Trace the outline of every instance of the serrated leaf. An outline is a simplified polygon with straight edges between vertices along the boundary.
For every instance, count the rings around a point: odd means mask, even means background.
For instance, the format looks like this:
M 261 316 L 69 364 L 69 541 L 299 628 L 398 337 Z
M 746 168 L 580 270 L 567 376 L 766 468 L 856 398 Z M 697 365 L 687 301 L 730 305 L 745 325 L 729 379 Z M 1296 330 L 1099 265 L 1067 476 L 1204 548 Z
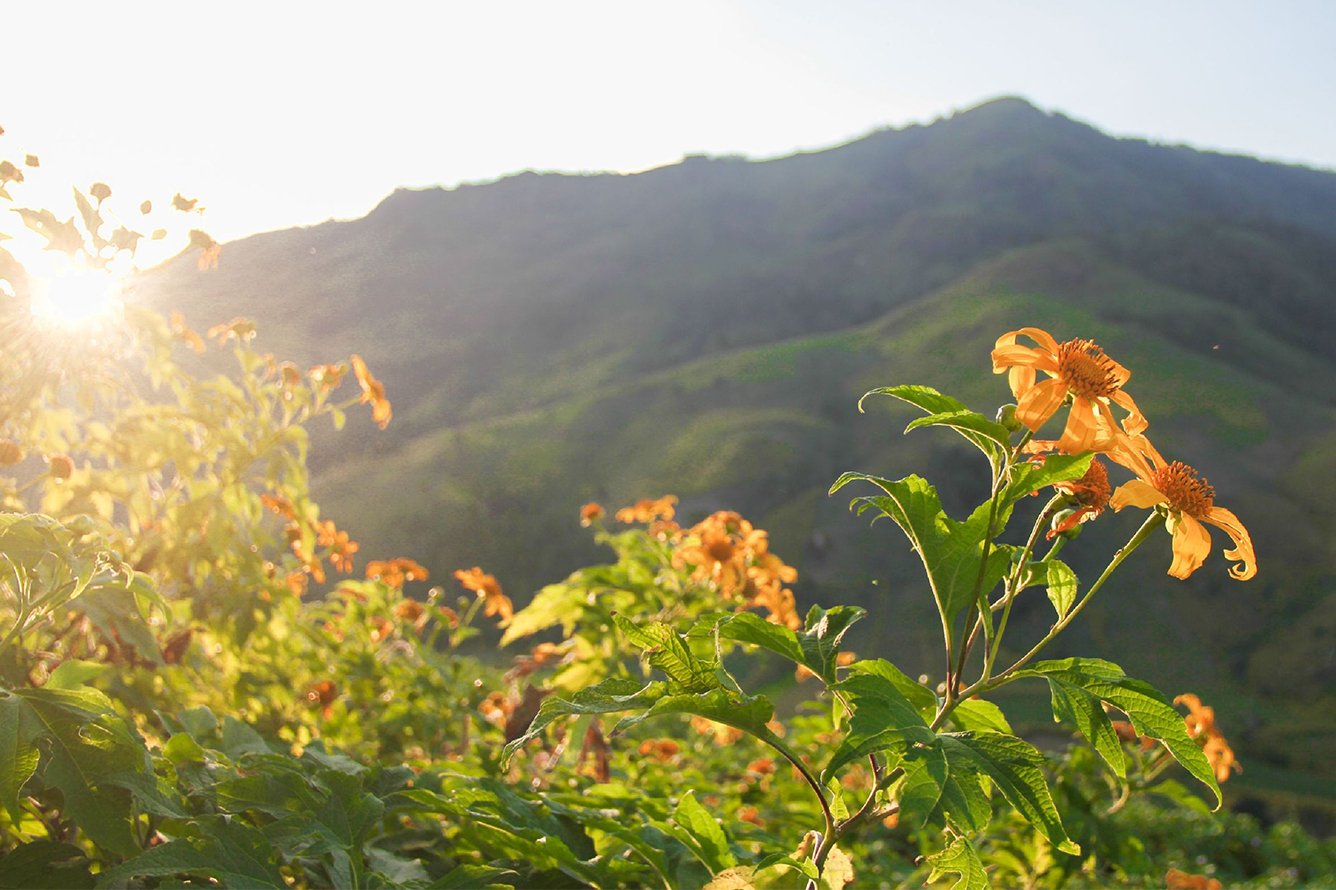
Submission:
M 1044 561 L 1045 573 L 1046 593 L 1056 612 L 1059 621 L 1065 618 L 1074 604 L 1077 596 L 1079 581 L 1074 571 L 1064 563 L 1055 559 Z
M 972 844 L 964 837 L 958 837 L 943 850 L 925 857 L 931 868 L 927 881 L 930 883 L 954 874 L 958 877 L 948 890 L 988 890 L 991 886 L 982 862 Z
M 207 817 L 199 819 L 208 834 L 206 838 L 176 839 L 150 849 L 99 875 L 100 886 L 120 886 L 135 877 L 168 877 L 180 874 L 212 878 L 229 887 L 279 890 L 288 886 L 274 864 L 274 851 L 260 832 L 237 821 L 218 817 Z
M 687 791 L 681 798 L 673 813 L 673 821 L 682 831 L 676 835 L 709 870 L 711 874 L 717 874 L 736 865 L 737 861 L 729 846 L 727 838 L 720 824 L 696 799 L 693 791 Z
M 765 696 L 742 696 L 719 688 L 703 693 L 690 693 L 668 694 L 659 699 L 645 712 L 624 718 L 613 727 L 612 734 L 620 734 L 648 719 L 664 715 L 677 713 L 698 716 L 740 729 L 770 742 L 776 740 L 766 725 L 774 716 L 774 707 Z
M 667 693 L 667 684 L 658 681 L 642 684 L 623 678 L 608 678 L 596 685 L 579 691 L 566 700 L 555 695 L 546 697 L 525 734 L 506 745 L 502 752 L 503 769 L 515 753 L 557 719 L 568 715 L 601 714 L 649 708 Z
M 88 860 L 81 850 L 69 844 L 40 840 L 14 846 L 0 857 L 0 888 L 21 888 L 25 890 L 84 890 L 94 887 L 94 879 L 88 868 Z
M 852 861 L 848 855 L 837 846 L 832 847 L 821 872 L 818 884 L 820 890 L 844 890 L 845 886 L 853 882 L 855 875 Z
M 13 822 L 17 823 L 20 818 L 19 795 L 24 785 L 36 770 L 40 757 L 38 749 L 31 744 L 27 733 L 23 732 L 23 725 L 35 719 L 23 699 L 0 690 L 0 801 L 9 813 Z
M 899 793 L 900 815 L 901 824 L 918 828 L 923 826 L 940 803 L 948 780 L 949 771 L 946 757 L 939 746 L 934 745 L 911 750 L 902 762 L 905 774 Z
M 1049 677 L 1052 708 L 1055 722 L 1064 723 L 1077 729 L 1092 745 L 1101 758 L 1111 767 L 1120 779 L 1126 780 L 1126 758 L 1119 739 L 1099 699 L 1081 687 L 1068 683 L 1057 677 Z
M 1223 799 L 1211 765 L 1197 743 L 1188 736 L 1183 718 L 1161 692 L 1145 682 L 1128 677 L 1118 665 L 1103 660 L 1090 658 L 1071 658 L 1061 660 L 1039 662 L 1024 670 L 1017 672 L 1016 676 L 1039 676 L 1051 681 L 1056 680 L 1084 690 L 1098 699 L 1109 703 L 1125 714 L 1138 734 L 1160 740 L 1180 764 L 1215 794 L 1218 809 Z
M 719 687 L 720 683 L 713 670 L 713 666 L 706 666 L 692 653 L 687 645 L 672 626 L 661 622 L 636 623 L 620 614 L 613 617 L 617 627 L 629 642 L 643 650 L 643 656 L 648 663 L 667 674 L 672 690 L 696 693 Z
M 939 739 L 933 744 L 945 757 L 947 765 L 947 780 L 944 784 L 937 810 L 928 817 L 938 823 L 943 821 L 958 831 L 970 834 L 981 832 L 987 828 L 992 818 L 992 806 L 980 780 L 978 763 L 958 746 L 947 746 Z
M 876 509 L 896 522 L 906 534 L 924 566 L 943 623 L 944 633 L 954 635 L 953 623 L 961 611 L 975 602 L 976 583 L 982 595 L 993 589 L 1009 568 L 1010 558 L 1005 549 L 991 549 L 981 580 L 980 575 L 984 541 L 988 533 L 990 518 L 989 504 L 982 505 L 964 522 L 953 521 L 943 510 L 935 488 L 921 477 L 913 476 L 894 481 L 859 473 L 844 473 L 829 490 L 832 494 L 852 481 L 870 482 L 887 495 L 858 498 L 852 504 L 860 514 L 868 509 Z M 994 532 L 1005 525 L 1006 513 L 994 518 Z
M 828 610 L 815 605 L 808 614 L 804 632 L 800 634 L 788 628 L 765 620 L 755 613 L 743 612 L 727 616 L 718 622 L 716 627 L 721 638 L 760 646 L 812 671 L 828 683 L 834 682 L 836 662 L 841 641 L 848 629 L 867 613 L 859 607 L 838 606 Z
M 512 870 L 486 865 L 461 865 L 425 887 L 425 890 L 470 890 L 485 889 L 499 886 L 514 887 L 513 881 L 503 884 L 497 883 L 501 878 L 519 878 L 518 874 Z
M 863 410 L 863 402 L 871 395 L 886 395 L 913 405 L 931 416 L 944 417 L 950 415 L 961 417 L 973 415 L 991 426 L 977 429 L 967 426 L 956 426 L 957 431 L 983 453 L 994 467 L 999 467 L 1004 459 L 1008 438 L 1005 428 L 971 411 L 961 402 L 930 387 L 918 385 L 901 385 L 874 389 L 862 395 L 858 403 L 859 411 Z M 906 432 L 915 427 L 912 423 Z
M 1022 739 L 1003 733 L 978 732 L 940 736 L 947 750 L 964 748 L 983 774 L 987 776 L 1018 812 L 1040 831 L 1058 850 L 1075 855 L 1080 854 L 1080 847 L 1068 837 L 1044 776 L 1045 760 L 1042 753 Z
M 951 714 L 951 719 L 961 731 L 983 731 L 1013 734 L 1009 723 L 1000 708 L 993 702 L 977 698 L 962 701 Z
M 1013 503 L 1044 487 L 1055 483 L 1078 479 L 1086 473 L 1094 457 L 1091 453 L 1072 455 L 1053 454 L 1046 456 L 1042 463 L 1024 463 L 1017 466 L 1012 472 L 1012 478 L 1005 491 L 1003 500 L 1007 503 Z

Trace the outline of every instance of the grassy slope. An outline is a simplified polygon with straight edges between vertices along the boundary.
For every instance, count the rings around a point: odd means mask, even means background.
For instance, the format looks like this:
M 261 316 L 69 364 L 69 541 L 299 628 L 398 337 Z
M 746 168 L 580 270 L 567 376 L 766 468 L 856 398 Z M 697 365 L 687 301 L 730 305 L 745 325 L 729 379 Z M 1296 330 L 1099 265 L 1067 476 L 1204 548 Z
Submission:
M 668 491 L 679 493 L 687 520 L 722 507 L 739 508 L 772 532 L 776 550 L 800 568 L 800 601 L 860 602 L 873 612 L 856 644 L 862 654 L 889 656 L 912 670 L 940 673 L 931 661 L 933 617 L 906 544 L 889 525 L 870 529 L 824 491 L 837 472 L 855 468 L 895 476 L 918 470 L 933 479 L 958 515 L 978 492 L 952 481 L 978 469 L 975 457 L 938 431 L 898 436 L 910 412 L 873 402 L 859 418 L 853 404 L 866 389 L 897 382 L 926 382 L 989 411 L 1006 397 L 1005 384 L 987 373 L 987 353 L 998 332 L 1028 324 L 1095 337 L 1135 371 L 1133 392 L 1153 421 L 1152 433 L 1165 452 L 1194 462 L 1215 481 L 1222 503 L 1246 518 L 1256 537 L 1264 574 L 1246 585 L 1227 580 L 1219 552 L 1186 584 L 1167 578 L 1168 540 L 1153 542 L 1078 625 L 1071 646 L 1104 655 L 1171 690 L 1192 689 L 1221 702 L 1242 753 L 1287 767 L 1306 761 L 1336 729 L 1315 705 L 1330 704 L 1322 639 L 1333 618 L 1319 591 L 1331 571 L 1331 544 L 1320 526 L 1291 535 L 1288 485 L 1327 466 L 1334 413 L 1288 385 L 1330 372 L 1319 358 L 1290 349 L 1205 298 L 1154 284 L 1101 259 L 1086 243 L 1063 242 L 1006 254 L 946 288 L 859 328 L 715 356 L 557 401 L 538 409 L 424 435 L 392 455 L 352 461 L 319 481 L 327 509 L 350 518 L 371 550 L 412 552 L 439 573 L 481 561 L 514 591 L 532 589 L 595 557 L 574 520 L 575 508 L 589 498 L 615 505 Z M 1215 349 L 1193 354 L 1156 327 L 1165 314 L 1206 325 L 1228 323 L 1234 351 L 1268 359 L 1271 380 L 1231 365 Z M 1088 551 L 1107 553 L 1136 526 L 1134 516 L 1110 516 L 1087 533 Z M 1047 620 L 1047 604 L 1038 600 L 1017 612 L 1019 638 L 1037 633 Z M 1074 546 L 1077 567 L 1098 571 Z M 387 505 L 375 515 L 358 508 L 367 502 Z M 1297 431 L 1278 443 L 1272 429 Z

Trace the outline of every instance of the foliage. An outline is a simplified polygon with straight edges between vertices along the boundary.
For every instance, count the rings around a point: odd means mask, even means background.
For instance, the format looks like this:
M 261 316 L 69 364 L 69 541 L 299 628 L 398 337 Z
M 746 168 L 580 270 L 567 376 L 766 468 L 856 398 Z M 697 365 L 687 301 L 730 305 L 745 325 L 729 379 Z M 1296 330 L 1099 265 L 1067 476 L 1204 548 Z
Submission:
M 516 612 L 497 579 L 477 566 L 454 574 L 465 594 L 451 599 L 440 586 L 413 597 L 429 572 L 410 557 L 370 560 L 355 579 L 358 545 L 310 500 L 306 462 L 309 424 L 365 403 L 378 426 L 393 419 L 385 389 L 359 357 L 303 370 L 255 351 L 255 325 L 239 318 L 208 331 L 235 364 L 227 374 L 190 366 L 207 344 L 183 322 L 125 305 L 76 332 L 32 311 L 39 286 L 6 251 L 3 323 L 12 346 L 3 374 L 0 497 L 0 887 L 184 886 L 408 888 L 574 886 L 842 887 L 852 880 L 960 885 L 1138 880 L 1196 862 L 1167 829 L 1140 830 L 1181 817 L 1142 804 L 1150 795 L 1196 814 L 1210 809 L 1169 771 L 1178 765 L 1218 803 L 1233 757 L 1210 711 L 1193 697 L 1186 720 L 1165 695 L 1101 658 L 1037 659 L 1143 541 L 1168 523 L 1179 549 L 1195 559 L 1200 543 L 1177 535 L 1200 510 L 1154 472 L 1110 495 L 1090 454 L 1058 454 L 1037 445 L 1036 375 L 1009 375 L 1018 404 L 992 420 L 925 386 L 876 389 L 923 411 L 910 428 L 938 426 L 958 432 L 987 459 L 988 500 L 958 521 L 926 478 L 847 473 L 833 487 L 861 486 L 854 509 L 897 524 L 917 552 L 941 627 L 944 679 L 912 678 L 886 659 L 858 658 L 845 643 L 865 609 L 813 606 L 800 618 L 791 588 L 798 571 L 772 551 L 768 534 L 730 510 L 679 526 L 674 497 L 639 502 L 613 517 L 591 503 L 580 514 L 615 560 L 576 571 Z M 75 194 L 82 226 L 27 208 L 16 216 L 77 268 L 102 272 L 140 239 L 104 230 L 110 188 Z M 1331 864 L 1332 851 L 1283 829 L 1262 840 L 1273 859 L 1242 856 L 1234 843 L 1207 844 L 1222 875 L 1304 880 Z M 1085 589 L 1058 552 L 1108 505 L 1153 508 L 1145 524 Z M 1066 752 L 1046 752 L 1019 736 L 990 694 L 1022 680 L 1048 686 L 1054 718 L 1084 740 Z M 545 634 L 504 673 L 464 653 L 481 613 L 504 627 L 503 644 Z M 1014 601 L 1042 589 L 1055 612 L 1048 632 L 1026 649 L 1003 645 Z M 1087 443 L 1141 474 L 1148 445 L 1115 429 L 1110 413 Z M 994 364 L 1036 366 L 1070 389 L 1095 378 L 1003 347 Z M 1045 488 L 1055 490 L 1019 539 L 1004 540 L 1009 523 Z M 219 247 L 196 229 L 189 240 L 212 267 Z M 1253 565 L 1245 529 L 1227 556 Z M 1122 399 L 1084 393 L 1097 416 Z M 1106 368 L 1092 344 L 1071 360 Z M 198 210 L 178 194 L 177 212 Z M 1190 823 L 1205 837 L 1216 823 Z

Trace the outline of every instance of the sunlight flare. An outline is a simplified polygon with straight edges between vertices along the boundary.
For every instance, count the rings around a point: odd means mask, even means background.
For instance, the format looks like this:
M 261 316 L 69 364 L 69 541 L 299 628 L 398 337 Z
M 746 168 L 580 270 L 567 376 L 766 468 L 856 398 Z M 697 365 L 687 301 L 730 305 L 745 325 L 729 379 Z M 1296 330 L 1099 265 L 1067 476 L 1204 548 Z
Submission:
M 45 321 L 67 326 L 83 326 L 109 319 L 121 305 L 122 286 L 119 278 L 105 271 L 75 268 L 71 268 L 36 281 L 30 309 L 34 317 Z

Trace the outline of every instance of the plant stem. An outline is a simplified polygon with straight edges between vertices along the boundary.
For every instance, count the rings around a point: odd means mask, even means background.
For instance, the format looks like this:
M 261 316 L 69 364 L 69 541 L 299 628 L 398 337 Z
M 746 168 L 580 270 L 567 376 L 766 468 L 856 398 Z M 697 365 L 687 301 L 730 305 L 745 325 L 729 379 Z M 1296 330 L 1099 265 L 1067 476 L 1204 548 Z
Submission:
M 1015 599 L 1019 592 L 1023 574 L 1029 568 L 1029 559 L 1042 528 L 1048 524 L 1052 515 L 1066 496 L 1060 493 L 1051 498 L 1039 514 L 1010 578 L 1005 586 L 1004 605 L 997 631 L 987 651 L 981 680 L 988 680 L 994 666 L 1008 622 L 1011 609 Z
M 1063 618 L 1056 622 L 1047 634 L 1028 652 L 998 676 L 998 680 L 1006 678 L 1029 662 L 1066 627 L 1070 624 L 1123 561 L 1133 552 L 1156 530 L 1164 524 L 1165 516 L 1158 511 L 1153 511 L 1144 523 L 1126 544 L 1116 552 L 1108 565 L 1091 587 L 1076 605 Z M 983 691 L 976 687 L 995 688 L 990 680 L 976 684 L 974 691 Z

